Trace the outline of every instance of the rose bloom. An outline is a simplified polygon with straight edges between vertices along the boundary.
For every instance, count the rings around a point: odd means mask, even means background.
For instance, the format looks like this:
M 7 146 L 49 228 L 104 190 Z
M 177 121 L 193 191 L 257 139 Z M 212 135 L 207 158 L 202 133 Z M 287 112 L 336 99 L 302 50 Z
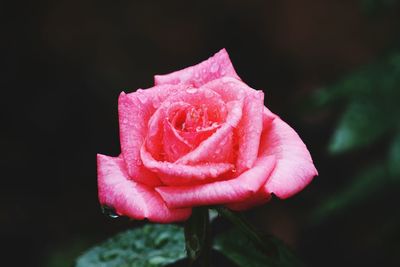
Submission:
M 117 214 L 140 220 L 146 218 L 151 221 L 164 223 L 185 220 L 190 216 L 192 207 L 207 205 L 223 205 L 233 210 L 243 210 L 269 201 L 272 193 L 281 198 L 287 198 L 303 189 L 317 173 L 308 150 L 296 132 L 286 123 L 264 106 L 264 92 L 249 87 L 237 76 L 225 48 L 207 60 L 197 65 L 165 75 L 155 75 L 155 86 L 144 90 L 140 89 L 132 93 L 121 93 L 118 101 L 121 153 L 117 158 L 97 154 L 99 199 L 101 204 L 113 208 Z

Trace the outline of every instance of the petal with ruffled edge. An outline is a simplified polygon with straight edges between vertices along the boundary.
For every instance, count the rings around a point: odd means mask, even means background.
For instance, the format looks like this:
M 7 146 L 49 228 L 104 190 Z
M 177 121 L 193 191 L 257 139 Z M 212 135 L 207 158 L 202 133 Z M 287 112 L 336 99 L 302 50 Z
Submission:
M 157 75 L 154 77 L 155 85 L 166 84 L 189 84 L 198 87 L 212 80 L 217 79 L 221 77 L 228 76 L 233 77 L 240 80 L 240 79 L 236 73 L 226 50 L 222 49 L 213 56 L 206 60 L 196 65 L 190 67 L 164 75 Z
M 140 220 L 146 218 L 153 222 L 167 223 L 187 220 L 191 213 L 191 209 L 174 209 L 168 208 L 158 193 L 152 188 L 129 179 L 129 175 L 125 169 L 125 164 L 122 158 L 110 157 L 98 154 L 97 157 L 99 201 L 103 205 L 111 206 L 119 215 L 123 215 Z
M 145 90 L 139 89 L 133 93 L 126 94 L 123 92 L 119 95 L 118 105 L 121 151 L 126 164 L 128 173 L 132 179 L 138 182 L 152 186 L 158 185 L 162 184 L 156 175 L 145 169 L 140 157 L 140 149 L 148 132 L 148 122 L 151 116 L 166 98 L 186 87 L 177 85 L 176 86 L 166 85 L 161 86 L 156 86 Z
M 153 158 L 151 154 L 147 150 L 144 144 L 141 149 L 141 157 L 143 162 L 145 166 L 153 172 L 157 173 L 163 183 L 167 185 L 174 185 L 201 184 L 207 182 L 223 179 L 225 177 L 221 176 L 221 175 L 233 169 L 235 165 L 228 163 L 212 163 L 193 165 L 194 166 L 188 165 L 180 164 L 163 161 L 159 161 Z
M 267 109 L 266 107 L 264 113 L 267 116 L 276 116 L 271 122 L 262 137 L 263 141 L 262 147 L 265 147 L 266 155 L 274 155 L 277 160 L 276 166 L 270 177 L 265 185 L 265 191 L 268 193 L 273 193 L 279 197 L 285 199 L 297 193 L 307 186 L 318 173 L 314 165 L 310 154 L 306 146 L 296 132 L 286 123 Z
M 212 162 L 228 162 L 232 155 L 232 133 L 239 123 L 242 116 L 243 101 L 232 101 L 227 104 L 228 114 L 225 122 L 222 124 L 220 128 L 215 131 L 215 133 L 205 140 L 196 148 L 176 161 L 176 163 L 181 164 L 196 164 L 204 162 L 208 162 L 212 159 Z
M 260 138 L 263 127 L 263 118 L 264 96 L 263 92 L 251 88 L 242 82 L 230 77 L 223 77 L 223 78 L 209 82 L 204 87 L 212 90 L 219 94 L 224 101 L 231 101 L 240 99 L 244 102 L 243 109 L 243 114 L 239 124 L 235 131 L 235 135 L 237 139 L 237 143 L 238 147 L 236 163 L 236 169 L 239 174 L 245 170 L 252 167 L 257 158 L 259 148 Z
M 266 203 L 271 197 L 271 192 L 281 198 L 287 198 L 302 190 L 318 173 L 313 163 L 309 152 L 297 133 L 287 124 L 265 107 L 264 109 L 263 116 L 263 132 L 261 137 L 260 150 L 259 155 L 274 155 L 277 160 L 275 168 L 264 186 L 252 197 L 247 200 L 227 205 L 228 208 L 235 210 L 245 210 L 254 206 Z
M 212 205 L 223 204 L 233 202 L 243 201 L 249 198 L 263 186 L 274 168 L 275 164 L 275 156 L 267 156 L 258 158 L 253 168 L 246 171 L 236 178 L 229 180 L 219 181 L 202 185 L 188 186 L 168 186 L 156 187 L 156 189 L 170 208 L 179 208 L 206 205 Z

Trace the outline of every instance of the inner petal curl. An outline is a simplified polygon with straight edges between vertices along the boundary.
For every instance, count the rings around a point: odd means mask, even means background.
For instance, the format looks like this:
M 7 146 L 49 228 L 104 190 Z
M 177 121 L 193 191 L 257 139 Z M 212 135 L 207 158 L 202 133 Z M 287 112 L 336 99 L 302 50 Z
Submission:
M 168 98 L 161 106 L 149 121 L 149 135 L 147 139 L 147 146 L 155 158 L 162 161 L 174 162 L 194 149 L 202 142 L 211 136 L 225 122 L 227 115 L 227 108 L 218 93 L 208 89 L 200 88 L 188 88 L 177 93 Z

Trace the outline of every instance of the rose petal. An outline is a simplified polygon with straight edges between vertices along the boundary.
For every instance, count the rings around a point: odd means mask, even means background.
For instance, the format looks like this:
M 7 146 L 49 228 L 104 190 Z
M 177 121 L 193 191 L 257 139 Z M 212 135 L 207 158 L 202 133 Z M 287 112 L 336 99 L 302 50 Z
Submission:
M 132 179 L 138 182 L 152 186 L 161 184 L 157 176 L 146 169 L 143 165 L 140 158 L 140 148 L 143 144 L 147 129 L 146 120 L 150 115 L 153 110 L 152 106 L 142 104 L 139 100 L 138 94 L 131 94 L 129 98 L 123 91 L 120 95 L 118 104 L 119 114 L 120 135 L 121 149 L 123 157 L 126 163 L 128 173 Z
M 221 77 L 228 76 L 233 77 L 240 80 L 233 67 L 228 54 L 225 49 L 222 49 L 212 57 L 198 64 L 169 74 L 163 75 L 157 75 L 154 77 L 155 85 L 166 84 L 189 84 L 198 87 L 210 81 Z
M 172 209 L 168 208 L 158 193 L 153 188 L 137 183 L 129 178 L 127 171 L 125 169 L 125 164 L 122 158 L 115 158 L 102 155 L 97 155 L 99 200 L 102 205 L 112 206 L 119 215 L 125 215 L 132 218 L 140 220 L 147 218 L 154 222 L 167 223 L 187 220 L 191 213 L 191 209 Z
M 310 183 L 314 176 L 319 175 L 314 165 L 308 149 L 295 131 L 277 116 L 271 121 L 271 114 L 274 115 L 265 107 L 264 114 L 266 122 L 270 119 L 269 128 L 264 130 L 261 138 L 262 138 L 261 150 L 265 148 L 265 155 L 274 155 L 277 160 L 276 166 L 265 186 L 265 191 L 268 193 L 273 193 L 281 198 L 287 198 L 302 190 L 306 185 Z
M 276 194 L 279 198 L 287 198 L 302 190 L 318 173 L 314 166 L 310 155 L 306 147 L 296 132 L 276 115 L 264 107 L 263 118 L 263 132 L 261 138 L 259 156 L 274 155 L 276 158 L 276 165 L 265 185 L 252 197 L 244 201 L 227 205 L 228 208 L 235 210 L 245 210 L 251 207 L 263 204 L 269 201 L 272 193 Z
M 260 139 L 263 126 L 263 121 L 262 116 L 264 104 L 264 97 L 263 93 L 258 91 L 254 91 L 254 93 L 249 94 L 245 99 L 243 111 L 243 115 L 240 123 L 236 131 L 236 135 L 238 139 L 238 154 L 236 164 L 237 172 L 240 173 L 245 170 L 251 168 L 256 160 L 258 155 Z
M 237 139 L 238 150 L 237 152 L 236 169 L 239 174 L 245 170 L 252 167 L 257 157 L 259 146 L 260 138 L 263 126 L 263 121 L 262 117 L 264 104 L 264 95 L 262 91 L 258 91 L 251 88 L 242 82 L 230 77 L 223 77 L 223 78 L 209 82 L 202 88 L 208 88 L 218 93 L 224 101 L 244 100 L 243 113 L 240 123 L 235 131 L 235 135 Z
M 169 185 L 196 184 L 222 179 L 221 175 L 233 169 L 235 165 L 227 163 L 214 163 L 194 165 L 195 166 L 172 163 L 164 161 L 159 161 L 153 158 L 151 154 L 146 150 L 146 146 L 143 145 L 141 151 L 141 155 L 144 165 L 155 173 L 157 173 L 163 183 Z
M 275 165 L 275 159 L 273 155 L 269 157 L 262 157 L 257 160 L 254 167 L 244 172 L 238 177 L 233 179 L 193 186 L 168 186 L 156 187 L 157 192 L 158 191 L 169 207 L 173 208 L 184 207 L 189 207 L 203 205 L 212 205 L 243 201 L 250 197 L 264 185 Z
M 162 151 L 163 146 L 162 142 L 164 125 L 168 111 L 172 103 L 178 104 L 181 102 L 195 106 L 200 104 L 204 104 L 204 99 L 207 99 L 207 103 L 210 108 L 224 108 L 221 111 L 221 119 L 225 120 L 220 127 L 215 133 L 205 140 L 196 148 L 176 161 L 177 164 L 195 164 L 208 162 L 211 160 L 214 162 L 227 162 L 232 155 L 231 151 L 232 131 L 238 124 L 242 115 L 242 111 L 243 101 L 232 101 L 226 104 L 223 102 L 218 94 L 211 90 L 206 88 L 198 88 L 200 89 L 190 88 L 192 89 L 183 90 L 173 95 L 166 100 L 162 104 L 153 115 L 149 121 L 148 132 L 146 143 L 146 148 L 156 160 L 165 160 L 159 155 Z
M 192 151 L 187 154 L 176 161 L 177 164 L 197 164 L 203 162 L 209 162 L 210 160 L 213 162 L 228 162 L 232 155 L 231 151 L 232 149 L 232 134 L 234 129 L 239 123 L 242 116 L 243 101 L 232 101 L 227 104 L 228 110 L 228 114 L 226 120 L 216 132 L 211 136 L 207 139 L 202 142 L 199 146 Z
M 150 118 L 155 111 L 167 97 L 174 94 L 178 91 L 182 91 L 187 86 L 182 86 L 178 85 L 174 86 L 168 85 L 163 85 L 161 86 L 156 86 L 145 90 L 139 89 L 133 93 L 126 94 L 122 92 L 119 97 L 118 110 L 119 115 L 120 137 L 121 149 L 123 157 L 126 163 L 128 172 L 131 178 L 138 182 L 152 186 L 158 185 L 161 183 L 156 176 L 144 168 L 140 158 L 140 149 L 149 130 L 147 124 Z
M 226 207 L 233 210 L 238 211 L 246 210 L 255 206 L 258 206 L 266 203 L 270 200 L 272 196 L 269 194 L 265 192 L 264 188 L 260 188 L 260 190 L 252 196 L 249 198 L 243 201 L 227 204 Z
M 171 124 L 171 123 L 167 121 L 168 122 L 164 122 L 163 142 L 163 151 L 165 154 L 166 160 L 170 162 L 174 162 L 175 161 L 183 155 L 187 154 L 192 148 L 192 145 L 189 143 L 181 136 L 179 134 L 176 130 Z

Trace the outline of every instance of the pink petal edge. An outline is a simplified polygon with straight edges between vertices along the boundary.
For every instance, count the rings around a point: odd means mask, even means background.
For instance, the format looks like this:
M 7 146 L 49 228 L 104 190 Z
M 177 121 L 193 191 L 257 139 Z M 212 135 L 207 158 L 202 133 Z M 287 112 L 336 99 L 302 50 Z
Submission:
M 155 75 L 154 79 L 155 85 L 166 84 L 190 84 L 196 87 L 199 87 L 204 84 L 212 80 L 217 79 L 221 77 L 228 76 L 233 77 L 240 80 L 239 76 L 237 75 L 231 62 L 228 54 L 225 49 L 221 49 L 221 50 L 208 59 L 196 65 L 188 67 L 178 71 L 173 72 L 169 74 L 161 75 Z
M 111 157 L 99 154 L 97 156 L 98 180 L 98 194 L 100 203 L 114 208 L 117 214 L 126 216 L 140 220 L 146 218 L 153 222 L 166 223 L 182 221 L 186 220 L 191 215 L 191 209 L 174 209 L 168 208 L 158 193 L 152 188 L 142 184 L 137 183 L 129 178 L 129 176 L 125 168 L 125 164 L 122 158 L 118 157 Z
M 182 185 L 203 183 L 217 180 L 221 179 L 221 175 L 233 169 L 235 165 L 228 163 L 219 163 L 201 164 L 190 166 L 192 165 L 187 165 L 155 160 L 150 153 L 146 149 L 143 145 L 141 149 L 141 154 L 142 160 L 145 166 L 153 172 L 157 173 L 163 183 L 167 185 Z
M 142 104 L 138 99 L 138 94 L 132 94 L 129 96 L 122 92 L 119 97 L 118 106 L 120 135 L 121 151 L 127 167 L 127 171 L 132 179 L 138 182 L 152 186 L 159 185 L 161 184 L 160 180 L 152 173 L 147 170 L 143 165 L 140 158 L 140 148 L 144 141 L 146 135 L 147 127 L 145 121 L 151 111 L 150 107 Z M 138 109 L 142 110 L 138 113 Z
M 283 199 L 290 197 L 300 191 L 307 186 L 318 173 L 314 165 L 310 154 L 306 146 L 296 132 L 286 123 L 267 109 L 268 108 L 264 108 L 264 115 L 265 121 L 269 121 L 269 129 L 264 129 L 264 133 L 262 135 L 262 146 L 264 146 L 266 150 L 266 155 L 274 155 L 277 160 L 276 166 L 270 177 L 265 185 L 264 189 L 268 194 L 272 193 Z
M 227 204 L 225 203 L 243 201 L 249 198 L 263 186 L 274 168 L 275 164 L 275 159 L 274 155 L 269 157 L 260 157 L 256 162 L 254 167 L 246 171 L 236 178 L 229 180 L 219 181 L 202 185 L 190 186 L 166 186 L 156 187 L 156 189 L 170 208 L 179 208 L 206 205 Z

